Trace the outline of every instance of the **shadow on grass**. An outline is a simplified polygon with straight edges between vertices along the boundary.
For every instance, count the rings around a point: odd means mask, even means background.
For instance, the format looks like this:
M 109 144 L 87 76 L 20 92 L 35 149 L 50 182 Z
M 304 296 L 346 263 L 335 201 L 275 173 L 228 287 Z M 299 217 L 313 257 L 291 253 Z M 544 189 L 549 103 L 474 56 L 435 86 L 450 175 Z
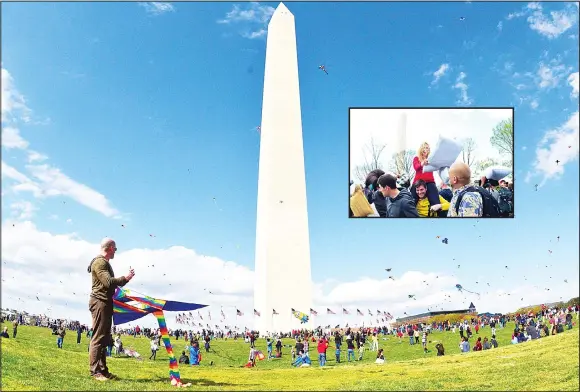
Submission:
M 181 378 L 181 382 L 185 384 L 190 383 L 195 386 L 214 387 L 228 387 L 239 386 L 239 384 L 222 382 L 216 382 L 211 380 L 205 379 L 187 379 Z M 122 381 L 125 381 L 139 383 L 153 383 L 157 382 L 170 384 L 169 377 L 163 377 L 159 376 L 157 377 L 143 378 L 137 379 L 123 378 Z M 248 387 L 261 385 L 259 384 L 243 384 Z M 118 380 L 121 381 L 121 379 Z

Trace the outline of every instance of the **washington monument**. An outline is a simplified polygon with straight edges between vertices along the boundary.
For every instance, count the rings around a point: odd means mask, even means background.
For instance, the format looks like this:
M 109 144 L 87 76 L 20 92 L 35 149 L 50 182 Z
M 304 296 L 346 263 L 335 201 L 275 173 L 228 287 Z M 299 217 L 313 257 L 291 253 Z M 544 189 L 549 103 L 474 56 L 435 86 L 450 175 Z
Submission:
M 267 39 L 262 112 L 257 207 L 254 306 L 261 316 L 254 316 L 256 329 L 262 334 L 269 332 L 285 332 L 300 325 L 298 320 L 291 313 L 291 308 L 308 314 L 312 305 L 312 290 L 306 188 L 296 40 L 294 16 L 281 2 L 269 21 Z

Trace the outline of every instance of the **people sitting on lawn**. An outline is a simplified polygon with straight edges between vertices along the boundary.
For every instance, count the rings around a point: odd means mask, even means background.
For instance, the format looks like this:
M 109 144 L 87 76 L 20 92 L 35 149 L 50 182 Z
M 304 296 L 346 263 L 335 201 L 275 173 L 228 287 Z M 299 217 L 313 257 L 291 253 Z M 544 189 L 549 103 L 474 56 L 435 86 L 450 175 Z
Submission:
M 296 359 L 292 364 L 292 366 L 297 367 L 308 367 L 311 365 L 311 361 L 309 357 L 305 355 L 304 351 L 299 351 L 298 355 Z
M 384 356 L 384 352 L 383 349 L 379 349 L 377 353 L 377 355 L 375 363 L 380 364 L 384 364 L 385 360 Z
M 189 359 L 185 352 L 186 351 L 182 351 L 182 353 L 179 359 L 179 364 L 189 364 Z
M 462 353 L 465 353 L 470 352 L 470 345 L 466 337 L 465 336 L 461 338 L 461 342 L 459 346 Z
M 189 364 L 192 366 L 197 366 L 200 364 L 201 354 L 199 349 L 199 345 L 198 341 L 194 341 L 192 345 L 189 348 L 189 353 L 190 357 Z

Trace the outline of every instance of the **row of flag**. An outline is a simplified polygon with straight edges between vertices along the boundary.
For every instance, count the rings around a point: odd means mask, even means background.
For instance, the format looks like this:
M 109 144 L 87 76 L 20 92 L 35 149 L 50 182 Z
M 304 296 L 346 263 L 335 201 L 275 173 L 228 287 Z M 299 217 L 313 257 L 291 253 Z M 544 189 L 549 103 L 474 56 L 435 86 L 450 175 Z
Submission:
M 377 310 L 375 315 L 379 317 L 382 316 L 389 320 L 393 319 L 393 316 L 388 312 Z M 329 315 L 336 315 L 336 312 L 327 307 L 326 314 Z M 345 308 L 342 308 L 342 315 L 349 315 L 351 314 L 349 310 Z M 317 316 L 318 312 L 311 308 L 310 309 L 310 315 Z M 364 313 L 360 309 L 356 309 L 356 314 L 360 316 L 364 316 Z M 254 315 L 260 317 L 261 313 L 254 308 Z M 243 312 L 237 309 L 237 316 L 243 316 Z M 279 315 L 279 313 L 274 309 L 272 309 L 272 315 Z M 373 312 L 368 308 L 368 316 L 374 316 Z M 294 311 L 294 309 L 291 310 Z
M 193 313 L 190 310 L 189 314 L 181 313 L 177 315 L 177 320 L 182 321 L 193 319 L 194 317 Z M 384 317 L 388 321 L 393 319 L 393 316 L 388 312 L 377 310 L 375 315 L 378 317 Z M 327 307 L 326 312 L 327 315 L 336 315 L 336 312 Z M 342 308 L 342 315 L 349 315 L 351 314 L 349 310 L 345 308 Z M 318 312 L 310 307 L 310 315 L 317 316 Z M 236 308 L 236 316 L 244 316 L 244 313 L 240 310 Z M 254 316 L 261 317 L 261 312 L 255 309 L 253 311 Z M 364 316 L 364 313 L 360 309 L 356 309 L 356 314 L 359 316 Z M 225 320 L 226 316 L 222 308 L 221 312 L 221 318 Z M 368 316 L 375 316 L 372 311 L 368 308 Z M 274 309 L 272 309 L 272 315 L 279 315 L 279 313 Z M 203 317 L 198 310 L 198 316 L 202 321 Z M 208 311 L 208 319 L 211 320 L 211 313 L 212 312 Z

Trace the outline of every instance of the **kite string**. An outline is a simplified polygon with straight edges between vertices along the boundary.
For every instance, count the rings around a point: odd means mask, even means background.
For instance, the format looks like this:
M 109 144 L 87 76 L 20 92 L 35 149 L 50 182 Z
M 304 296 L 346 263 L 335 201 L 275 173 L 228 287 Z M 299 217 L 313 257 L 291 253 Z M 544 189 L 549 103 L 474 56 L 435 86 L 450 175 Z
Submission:
M 165 346 L 169 359 L 169 371 L 171 383 L 177 385 L 181 383 L 179 370 L 178 369 L 178 364 L 176 359 L 171 345 L 165 319 L 163 310 L 158 310 L 153 312 L 154 315 L 157 319 L 160 330 L 161 336 Z

